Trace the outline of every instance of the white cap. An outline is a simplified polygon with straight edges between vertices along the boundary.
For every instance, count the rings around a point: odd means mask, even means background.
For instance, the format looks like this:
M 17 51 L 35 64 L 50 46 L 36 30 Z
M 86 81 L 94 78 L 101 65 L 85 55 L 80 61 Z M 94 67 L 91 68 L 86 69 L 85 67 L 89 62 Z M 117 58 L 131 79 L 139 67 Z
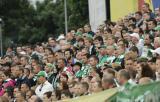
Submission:
M 60 35 L 57 39 L 56 41 L 60 41 L 59 40 L 65 39 L 64 35 Z
M 138 33 L 133 33 L 129 35 L 132 37 L 136 37 L 139 41 L 140 37 Z
M 160 47 L 158 48 L 154 49 L 156 50 L 151 50 L 152 53 L 156 53 L 160 55 Z
M 20 55 L 25 55 L 27 53 L 23 51 L 22 51 L 18 53 L 22 54 Z

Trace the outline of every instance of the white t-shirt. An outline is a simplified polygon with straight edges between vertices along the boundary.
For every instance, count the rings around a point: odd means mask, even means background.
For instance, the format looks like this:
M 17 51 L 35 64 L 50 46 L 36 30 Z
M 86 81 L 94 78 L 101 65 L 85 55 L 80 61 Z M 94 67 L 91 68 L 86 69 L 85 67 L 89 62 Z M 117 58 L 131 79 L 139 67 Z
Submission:
M 54 88 L 53 90 L 52 84 L 51 84 L 47 81 L 43 84 L 38 85 L 38 86 L 35 91 L 36 95 L 42 99 L 44 94 L 44 93 L 52 91 L 50 92 L 53 92 Z

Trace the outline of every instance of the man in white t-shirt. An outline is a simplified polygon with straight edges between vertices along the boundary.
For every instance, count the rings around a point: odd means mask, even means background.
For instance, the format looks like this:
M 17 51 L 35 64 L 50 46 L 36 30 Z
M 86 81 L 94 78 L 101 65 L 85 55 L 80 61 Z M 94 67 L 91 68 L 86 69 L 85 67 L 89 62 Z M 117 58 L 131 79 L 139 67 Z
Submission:
M 38 82 L 39 84 L 35 91 L 36 95 L 42 99 L 44 94 L 44 93 L 48 92 L 52 92 L 53 90 L 52 84 L 50 84 L 47 80 L 47 73 L 45 71 L 41 71 L 37 74 L 38 80 Z

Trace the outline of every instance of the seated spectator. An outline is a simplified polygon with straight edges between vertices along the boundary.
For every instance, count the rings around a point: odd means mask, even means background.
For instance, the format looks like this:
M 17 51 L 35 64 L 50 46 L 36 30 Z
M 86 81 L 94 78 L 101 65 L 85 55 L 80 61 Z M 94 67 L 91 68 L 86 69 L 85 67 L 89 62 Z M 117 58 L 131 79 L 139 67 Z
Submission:
M 37 74 L 38 80 L 39 85 L 37 87 L 35 91 L 36 95 L 42 99 L 44 94 L 45 93 L 51 91 L 53 91 L 53 89 L 52 85 L 48 82 L 46 78 L 47 78 L 47 75 L 45 71 L 41 71 Z

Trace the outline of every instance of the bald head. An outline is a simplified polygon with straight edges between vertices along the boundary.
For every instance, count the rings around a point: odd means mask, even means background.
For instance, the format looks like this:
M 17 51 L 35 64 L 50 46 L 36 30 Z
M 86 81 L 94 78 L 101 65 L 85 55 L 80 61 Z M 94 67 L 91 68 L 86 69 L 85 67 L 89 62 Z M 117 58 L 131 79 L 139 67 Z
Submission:
M 148 84 L 153 82 L 154 81 L 150 78 L 148 77 L 144 77 L 139 80 L 139 84 L 142 85 Z

